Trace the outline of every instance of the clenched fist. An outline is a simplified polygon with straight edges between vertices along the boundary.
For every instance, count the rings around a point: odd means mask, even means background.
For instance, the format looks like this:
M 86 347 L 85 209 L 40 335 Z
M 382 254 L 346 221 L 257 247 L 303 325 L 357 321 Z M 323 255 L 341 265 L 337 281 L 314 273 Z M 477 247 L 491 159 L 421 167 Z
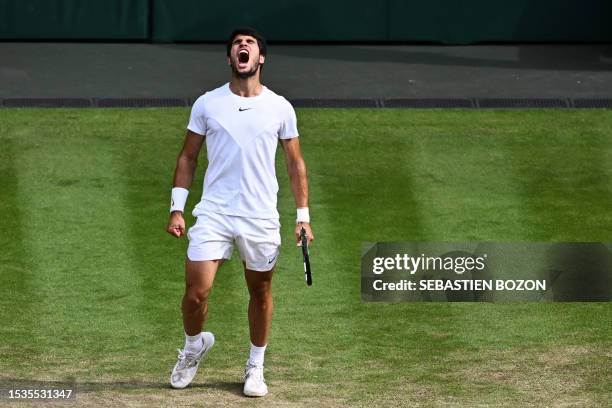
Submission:
M 170 215 L 166 231 L 170 234 L 178 238 L 185 235 L 185 222 L 183 218 L 183 215 L 181 211 L 173 211 Z

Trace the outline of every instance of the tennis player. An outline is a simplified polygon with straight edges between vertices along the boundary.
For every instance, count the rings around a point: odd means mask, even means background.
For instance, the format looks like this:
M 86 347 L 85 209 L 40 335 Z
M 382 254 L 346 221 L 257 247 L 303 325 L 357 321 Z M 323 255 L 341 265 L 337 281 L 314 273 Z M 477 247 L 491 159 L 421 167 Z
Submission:
M 275 171 L 275 155 L 279 139 L 283 149 L 297 210 L 295 234 L 298 244 L 301 227 L 305 228 L 309 242 L 313 239 L 308 208 L 308 187 L 306 167 L 300 149 L 295 112 L 289 102 L 260 83 L 262 69 L 266 56 L 266 42 L 262 35 L 249 27 L 232 32 L 227 44 L 227 61 L 232 73 L 230 82 L 199 97 L 192 108 L 184 144 L 177 160 L 167 232 L 178 238 L 185 235 L 184 207 L 197 165 L 197 159 L 202 146 L 206 142 L 208 165 L 205 173 L 202 199 L 192 212 L 198 221 L 186 232 L 189 239 L 186 263 L 186 288 L 182 303 L 183 322 L 186 339 L 172 372 L 170 381 L 173 388 L 184 388 L 192 382 L 201 361 L 211 349 L 215 341 L 212 333 L 202 331 L 207 315 L 207 306 L 216 273 L 224 260 L 230 259 L 235 244 L 243 264 L 246 282 L 250 296 L 248 312 L 251 345 L 245 371 L 244 395 L 257 397 L 264 396 L 268 391 L 263 375 L 264 359 L 271 324 L 273 307 L 271 284 L 281 242 L 279 216 L 276 206 L 278 186 Z

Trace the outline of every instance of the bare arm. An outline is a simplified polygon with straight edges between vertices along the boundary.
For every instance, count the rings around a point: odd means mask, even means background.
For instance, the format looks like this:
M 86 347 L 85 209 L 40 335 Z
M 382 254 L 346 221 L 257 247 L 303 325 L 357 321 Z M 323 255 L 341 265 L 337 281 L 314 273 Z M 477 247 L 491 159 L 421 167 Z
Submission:
M 185 139 L 183 147 L 177 159 L 177 163 L 174 176 L 173 186 L 188 189 L 191 187 L 195 171 L 197 167 L 198 156 L 204 141 L 204 136 L 198 134 L 188 130 Z M 173 211 L 170 216 L 166 231 L 177 238 L 185 235 L 185 223 L 182 211 Z
M 174 176 L 173 186 L 189 189 L 191 187 L 198 160 L 198 156 L 205 138 L 203 136 L 188 130 L 185 139 L 183 147 L 177 159 L 177 163 Z
M 308 207 L 308 186 L 306 165 L 302 155 L 298 137 L 290 139 L 282 139 L 281 144 L 283 148 L 292 190 L 297 208 Z M 300 245 L 300 229 L 304 227 L 309 241 L 314 239 L 311 227 L 309 223 L 298 223 L 295 230 L 296 240 Z
M 295 199 L 296 207 L 308 207 L 308 193 L 307 172 L 305 163 L 301 153 L 298 137 L 290 139 L 282 139 L 281 141 L 284 152 L 286 162 L 292 190 Z

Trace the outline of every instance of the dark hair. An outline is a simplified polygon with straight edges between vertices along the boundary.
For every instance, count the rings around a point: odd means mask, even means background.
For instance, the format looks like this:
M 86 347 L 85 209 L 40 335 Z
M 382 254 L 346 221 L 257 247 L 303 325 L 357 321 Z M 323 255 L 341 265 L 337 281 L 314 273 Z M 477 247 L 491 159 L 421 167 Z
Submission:
M 231 46 L 232 48 L 232 43 L 236 36 L 241 35 L 245 35 L 250 36 L 256 39 L 259 47 L 260 55 L 266 55 L 267 49 L 266 39 L 259 32 L 252 28 L 248 27 L 242 27 L 234 30 L 230 35 L 227 42 L 226 47 L 226 52 L 228 57 L 230 56 Z

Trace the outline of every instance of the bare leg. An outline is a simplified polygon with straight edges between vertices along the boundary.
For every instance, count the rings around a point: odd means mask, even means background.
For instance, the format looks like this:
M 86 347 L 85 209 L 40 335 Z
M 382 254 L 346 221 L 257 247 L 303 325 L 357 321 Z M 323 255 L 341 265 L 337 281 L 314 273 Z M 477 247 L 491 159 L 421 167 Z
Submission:
M 222 260 L 202 261 L 194 261 L 186 260 L 186 275 L 185 273 L 186 288 L 182 303 L 182 311 L 185 334 L 192 336 L 196 335 L 201 332 L 207 316 L 208 306 L 208 298 L 212 289 L 214 279 Z
M 249 270 L 245 268 L 245 276 L 250 296 L 248 311 L 249 324 L 251 344 L 260 347 L 266 345 L 271 324 L 273 309 L 273 302 L 271 288 L 274 268 L 267 272 L 261 272 Z

